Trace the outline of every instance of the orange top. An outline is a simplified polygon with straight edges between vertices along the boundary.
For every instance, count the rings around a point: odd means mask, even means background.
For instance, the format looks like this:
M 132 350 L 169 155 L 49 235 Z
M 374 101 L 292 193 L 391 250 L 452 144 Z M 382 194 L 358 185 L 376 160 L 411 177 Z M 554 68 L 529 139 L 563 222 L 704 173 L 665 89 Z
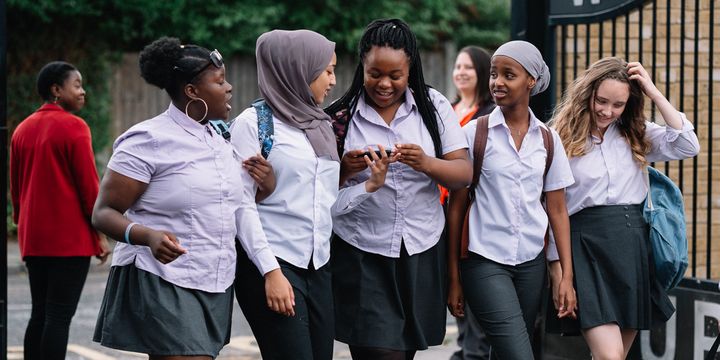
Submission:
M 472 120 L 473 116 L 477 112 L 478 108 L 477 104 L 471 108 L 467 110 L 465 114 L 460 120 L 460 126 L 462 127 Z M 440 203 L 445 204 L 448 198 L 449 194 L 449 190 L 439 185 L 438 185 L 440 192 Z M 457 111 L 458 104 L 457 104 L 452 108 Z

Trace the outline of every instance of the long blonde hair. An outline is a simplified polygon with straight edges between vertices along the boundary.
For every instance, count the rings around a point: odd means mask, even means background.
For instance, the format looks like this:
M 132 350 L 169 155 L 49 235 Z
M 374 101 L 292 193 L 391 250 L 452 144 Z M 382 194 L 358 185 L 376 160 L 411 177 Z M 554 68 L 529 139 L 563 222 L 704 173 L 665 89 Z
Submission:
M 650 144 L 645 138 L 644 95 L 637 81 L 630 81 L 627 71 L 627 63 L 622 59 L 615 57 L 606 57 L 594 63 L 579 76 L 566 90 L 562 100 L 556 109 L 550 123 L 558 132 L 569 158 L 582 156 L 586 154 L 590 146 L 594 146 L 589 140 L 592 129 L 596 128 L 596 116 L 593 106 L 594 97 L 601 83 L 605 80 L 612 79 L 628 84 L 630 92 L 624 111 L 616 122 L 620 132 L 627 140 L 631 148 L 635 160 L 643 165 L 647 163 L 645 157 L 650 148 Z

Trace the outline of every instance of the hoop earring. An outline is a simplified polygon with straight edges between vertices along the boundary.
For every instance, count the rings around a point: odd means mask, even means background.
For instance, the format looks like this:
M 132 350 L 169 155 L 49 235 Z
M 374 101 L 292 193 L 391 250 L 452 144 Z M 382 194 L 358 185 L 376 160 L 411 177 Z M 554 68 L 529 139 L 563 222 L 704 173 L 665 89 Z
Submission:
M 188 108 L 190 104 L 196 101 L 199 101 L 203 103 L 205 108 L 205 111 L 203 116 L 200 120 L 196 120 L 197 122 L 202 123 L 202 122 L 206 117 L 208 113 L 208 106 L 206 102 L 203 99 L 199 98 L 193 98 L 195 99 L 191 99 L 186 105 L 185 110 L 186 117 L 187 116 L 192 119 L 189 115 L 188 112 Z

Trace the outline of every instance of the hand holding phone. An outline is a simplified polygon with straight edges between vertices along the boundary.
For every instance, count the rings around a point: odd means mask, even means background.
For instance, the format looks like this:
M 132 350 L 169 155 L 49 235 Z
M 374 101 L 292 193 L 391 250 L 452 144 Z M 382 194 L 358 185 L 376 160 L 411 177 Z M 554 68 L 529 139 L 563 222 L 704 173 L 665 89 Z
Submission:
M 360 157 L 364 156 L 368 156 L 368 158 L 372 159 L 372 156 L 370 151 L 365 151 L 364 153 L 359 156 Z M 381 158 L 382 156 L 382 151 L 378 150 L 376 150 L 374 151 L 378 158 Z M 392 150 L 388 149 L 385 149 L 384 152 L 386 153 L 387 157 L 390 157 L 392 153 Z

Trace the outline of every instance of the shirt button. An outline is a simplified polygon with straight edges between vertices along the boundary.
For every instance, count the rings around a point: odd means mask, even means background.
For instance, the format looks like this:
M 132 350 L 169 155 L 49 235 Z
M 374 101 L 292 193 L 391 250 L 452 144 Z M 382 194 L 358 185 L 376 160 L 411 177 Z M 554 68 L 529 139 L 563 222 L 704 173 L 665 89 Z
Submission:
M 628 206 L 624 206 L 624 210 L 628 210 L 630 208 Z
M 629 219 L 629 214 L 625 214 L 625 216 L 624 214 L 625 218 Z
M 631 223 L 627 222 L 629 223 L 626 223 L 627 227 L 631 227 Z

